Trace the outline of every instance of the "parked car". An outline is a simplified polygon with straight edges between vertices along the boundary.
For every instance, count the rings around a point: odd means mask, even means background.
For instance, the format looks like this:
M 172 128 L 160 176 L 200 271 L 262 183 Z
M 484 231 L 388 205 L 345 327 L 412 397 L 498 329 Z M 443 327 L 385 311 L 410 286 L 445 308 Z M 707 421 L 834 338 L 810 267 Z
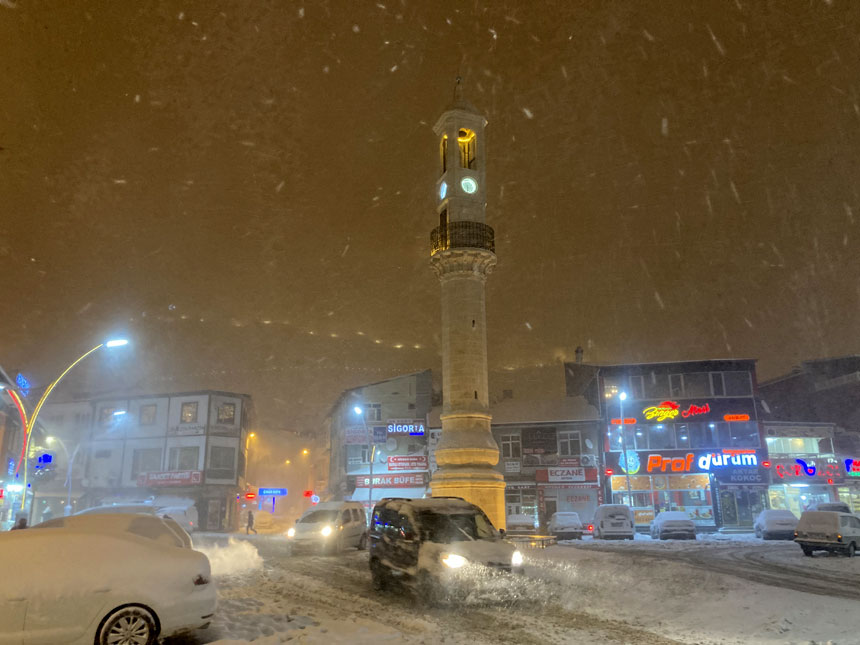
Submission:
M 756 537 L 762 538 L 766 540 L 771 539 L 779 539 L 790 540 L 794 538 L 795 529 L 798 523 L 798 519 L 791 510 L 770 509 L 766 509 L 761 511 L 754 521 L 754 530 Z
M 329 552 L 337 552 L 350 547 L 365 549 L 367 544 L 367 523 L 363 505 L 358 502 L 324 502 L 313 507 L 303 514 L 287 532 L 288 541 L 292 549 L 308 548 Z
M 694 523 L 687 513 L 680 511 L 660 511 L 650 524 L 650 532 L 652 539 L 696 539 L 696 527 Z
M 795 532 L 795 540 L 801 547 L 805 556 L 812 556 L 814 551 L 821 550 L 837 553 L 843 553 L 849 557 L 853 557 L 857 548 L 860 544 L 860 520 L 852 514 L 832 511 L 805 511 L 798 522 Z
M 522 573 L 522 554 L 500 534 L 480 508 L 459 498 L 402 499 L 382 499 L 373 510 L 369 534 L 370 567 L 374 589 L 383 590 L 399 582 L 412 587 L 422 600 L 432 603 L 446 593 L 468 585 L 473 573 Z
M 844 502 L 817 502 L 819 503 L 814 503 L 806 510 L 813 511 L 829 511 L 845 513 L 851 513 L 851 510 L 848 504 Z
M 581 539 L 583 534 L 583 525 L 577 512 L 557 512 L 552 515 L 547 527 L 549 533 L 560 540 Z
M 511 514 L 506 517 L 506 533 L 517 534 L 533 534 L 537 532 L 536 521 L 534 515 L 522 514 Z
M 173 519 L 186 531 L 190 533 L 197 529 L 199 520 L 197 509 L 193 504 L 189 506 L 168 506 L 158 507 L 157 512 L 162 517 L 167 516 Z
M 53 645 L 59 643 L 85 645 L 132 642 L 142 645 L 154 645 L 157 640 L 208 626 L 216 608 L 216 591 L 211 581 L 210 564 L 205 555 L 184 546 L 160 518 L 141 515 L 96 515 L 52 519 L 30 529 L 0 534 L 0 570 L 14 573 L 14 584 L 0 587 L 0 642 L 24 642 L 34 645 Z M 130 630 L 136 639 L 126 640 Z
M 166 513 L 161 512 L 160 509 L 148 504 L 127 504 L 123 505 L 107 505 L 89 508 L 75 514 L 71 517 L 102 515 L 133 514 L 151 516 L 160 518 L 177 536 L 188 548 L 192 548 L 192 541 L 189 533 L 181 526 L 179 522 Z M 46 524 L 55 520 L 49 520 Z
M 602 504 L 596 509 L 593 524 L 593 538 L 598 539 L 634 539 L 635 531 L 633 510 L 629 506 L 622 504 Z

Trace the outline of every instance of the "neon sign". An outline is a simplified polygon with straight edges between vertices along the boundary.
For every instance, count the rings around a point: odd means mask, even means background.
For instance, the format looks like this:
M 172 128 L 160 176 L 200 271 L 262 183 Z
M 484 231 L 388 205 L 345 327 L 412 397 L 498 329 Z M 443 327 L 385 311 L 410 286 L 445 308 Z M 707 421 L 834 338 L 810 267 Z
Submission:
M 833 478 L 845 475 L 856 477 L 860 477 L 860 460 L 849 458 L 843 460 L 844 468 L 844 474 L 837 462 L 831 460 L 818 464 L 797 458 L 792 464 L 775 463 L 774 468 L 775 472 L 781 479 L 797 477 L 806 477 L 827 479 L 827 483 L 833 483 Z M 771 467 L 771 462 L 763 462 L 762 466 Z
M 681 457 L 664 457 L 659 454 L 652 454 L 648 456 L 646 468 L 648 472 L 692 472 L 694 462 L 700 471 L 709 472 L 712 468 L 731 467 L 758 467 L 758 458 L 754 450 L 725 449 L 718 453 L 708 453 L 700 455 L 697 460 L 695 453 L 689 453 Z
M 707 402 L 703 405 L 692 404 L 686 409 L 681 411 L 680 406 L 677 402 L 666 400 L 657 405 L 648 407 L 643 410 L 644 417 L 648 420 L 654 419 L 660 422 L 670 419 L 674 419 L 680 414 L 681 417 L 686 418 L 710 413 L 710 406 Z
M 857 460 L 849 458 L 844 460 L 846 472 L 848 476 L 860 477 L 860 460 Z
M 16 376 L 16 383 L 23 396 L 27 397 L 29 393 L 31 385 L 27 378 L 23 374 L 19 373 Z
M 642 412 L 647 420 L 655 419 L 659 422 L 669 419 L 673 419 L 678 416 L 680 407 L 678 403 L 670 401 L 664 401 L 658 405 L 645 408 Z
M 747 414 L 726 414 L 723 419 L 727 422 L 744 422 L 750 420 L 750 416 Z

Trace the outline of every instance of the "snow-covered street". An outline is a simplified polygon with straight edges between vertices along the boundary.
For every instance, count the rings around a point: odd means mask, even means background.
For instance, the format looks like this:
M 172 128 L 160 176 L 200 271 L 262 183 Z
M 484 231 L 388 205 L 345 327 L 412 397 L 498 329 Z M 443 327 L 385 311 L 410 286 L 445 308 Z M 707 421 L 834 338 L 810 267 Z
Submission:
M 211 628 L 192 637 L 171 641 L 169 645 L 301 642 L 305 643 L 362 642 L 457 643 L 532 643 L 585 642 L 653 644 L 683 643 L 730 644 L 824 643 L 841 644 L 856 643 L 860 624 L 854 601 L 860 579 L 860 560 L 825 556 L 805 559 L 795 544 L 782 542 L 766 543 L 743 536 L 707 536 L 695 542 L 594 542 L 590 540 L 527 551 L 526 576 L 502 576 L 476 581 L 476 590 L 460 603 L 427 608 L 407 592 L 378 594 L 371 587 L 366 552 L 348 551 L 337 556 L 287 555 L 283 539 L 276 536 L 234 536 L 197 535 L 194 544 L 210 556 L 219 587 L 219 608 Z

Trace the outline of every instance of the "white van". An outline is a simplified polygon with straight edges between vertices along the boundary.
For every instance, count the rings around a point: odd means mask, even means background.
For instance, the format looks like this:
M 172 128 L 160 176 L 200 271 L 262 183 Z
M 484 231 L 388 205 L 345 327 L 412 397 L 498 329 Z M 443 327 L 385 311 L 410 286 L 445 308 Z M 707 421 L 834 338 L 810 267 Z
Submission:
M 596 509 L 593 522 L 593 538 L 598 539 L 634 539 L 635 532 L 633 511 L 629 506 L 621 504 L 602 504 Z
M 851 514 L 832 511 L 806 511 L 802 513 L 795 532 L 795 540 L 801 547 L 804 555 L 812 557 L 814 550 L 824 550 L 830 552 L 843 553 L 849 557 L 853 557 L 857 548 L 860 544 L 860 519 Z
M 325 552 L 336 552 L 352 547 L 362 550 L 367 546 L 367 522 L 364 507 L 360 502 L 325 502 L 314 506 L 306 511 L 286 533 L 291 549 L 307 548 Z

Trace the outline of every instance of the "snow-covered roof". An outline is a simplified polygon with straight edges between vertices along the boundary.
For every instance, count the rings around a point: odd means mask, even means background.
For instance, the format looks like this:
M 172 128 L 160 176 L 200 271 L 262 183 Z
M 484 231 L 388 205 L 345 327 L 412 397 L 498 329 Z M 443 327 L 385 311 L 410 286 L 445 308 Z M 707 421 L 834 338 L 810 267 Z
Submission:
M 556 423 L 568 421 L 587 421 L 599 419 L 599 412 L 582 397 L 562 397 L 547 399 L 519 399 L 515 398 L 503 400 L 490 406 L 490 411 L 493 426 L 515 424 L 540 423 Z M 441 420 L 442 406 L 435 406 L 430 410 L 428 423 L 431 428 L 441 427 Z

